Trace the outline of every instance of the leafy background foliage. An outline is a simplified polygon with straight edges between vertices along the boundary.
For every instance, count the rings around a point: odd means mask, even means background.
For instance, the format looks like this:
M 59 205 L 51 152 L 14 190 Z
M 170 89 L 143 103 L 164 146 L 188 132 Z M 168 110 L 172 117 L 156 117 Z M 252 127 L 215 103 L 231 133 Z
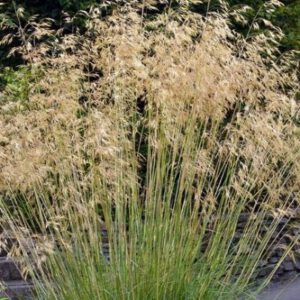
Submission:
M 283 31 L 285 35 L 282 40 L 282 50 L 295 49 L 300 49 L 300 0 L 295 0 L 281 1 L 285 6 L 278 6 L 276 10 L 267 10 L 261 9 L 266 1 L 258 0 L 250 0 L 244 1 L 234 0 L 230 0 L 229 2 L 231 6 L 238 6 L 242 4 L 247 5 L 253 9 L 251 10 L 247 10 L 246 14 L 248 19 L 252 20 L 256 17 L 257 19 L 261 17 L 270 20 L 275 26 L 279 26 Z M 243 29 L 247 31 L 247 28 Z
M 92 7 L 98 6 L 100 15 L 105 16 L 112 13 L 117 7 L 129 4 L 139 7 L 143 6 L 140 10 L 144 17 L 150 18 L 155 14 L 162 13 L 171 7 L 176 10 L 181 2 L 187 2 L 191 11 L 204 15 L 209 11 L 227 11 L 232 17 L 232 26 L 234 30 L 244 35 L 247 39 L 254 38 L 262 32 L 271 31 L 270 38 L 274 43 L 278 43 L 278 27 L 283 31 L 280 39 L 278 56 L 291 50 L 300 50 L 300 0 L 276 1 L 248 0 L 244 1 L 236 0 L 211 0 L 172 1 L 166 0 L 129 1 L 117 0 L 108 1 L 90 0 L 56 0 L 52 1 L 30 0 L 23 1 L 18 0 L 0 2 L 0 94 L 6 87 L 24 103 L 29 91 L 28 84 L 32 77 L 28 71 L 24 77 L 24 66 L 30 61 L 17 51 L 11 54 L 11 49 L 22 48 L 24 54 L 24 48 L 33 46 L 41 42 L 52 43 L 55 37 L 48 33 L 44 33 L 40 30 L 44 25 L 45 30 L 50 28 L 55 32 L 59 31 L 61 37 L 77 31 L 85 32 L 89 16 L 87 12 Z M 274 40 L 272 31 L 277 36 Z M 21 81 L 15 80 L 22 77 Z
M 217 10 L 226 3 L 228 4 L 230 9 L 235 9 L 244 7 L 248 7 L 245 11 L 245 16 L 248 21 L 242 26 L 235 24 L 235 30 L 246 33 L 249 29 L 249 24 L 256 18 L 263 18 L 272 22 L 275 26 L 279 26 L 284 32 L 285 36 L 282 41 L 282 46 L 284 50 L 291 49 L 296 49 L 300 50 L 300 0 L 286 0 L 281 2 L 285 5 L 280 5 L 278 0 L 272 2 L 278 8 L 272 9 L 263 6 L 268 1 L 258 0 L 245 0 L 247 1 L 233 0 L 224 1 L 216 0 L 210 1 L 206 0 L 202 1 L 194 0 L 189 2 L 191 7 L 199 13 L 205 13 L 209 10 Z M 81 10 L 88 10 L 91 5 L 100 5 L 106 9 L 120 5 L 124 5 L 125 2 L 121 0 L 106 1 L 88 0 L 59 0 L 49 1 L 33 0 L 19 1 L 4 2 L 0 7 L 1 24 L 5 18 L 12 24 L 14 23 L 14 5 L 24 7 L 24 12 L 27 16 L 35 14 L 54 18 L 60 22 L 63 11 L 73 14 Z M 183 1 L 156 0 L 152 1 L 143 1 L 145 4 L 149 3 L 148 8 L 152 8 L 156 7 L 156 10 L 161 11 L 170 5 L 174 6 Z M 127 1 L 134 3 L 142 1 Z

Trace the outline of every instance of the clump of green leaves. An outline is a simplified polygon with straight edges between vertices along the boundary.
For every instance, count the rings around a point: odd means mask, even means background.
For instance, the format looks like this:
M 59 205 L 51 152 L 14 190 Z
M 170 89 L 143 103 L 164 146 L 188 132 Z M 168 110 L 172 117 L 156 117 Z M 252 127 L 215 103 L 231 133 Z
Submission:
M 2 73 L 0 73 L 0 90 L 3 94 L 3 100 L 0 98 L 1 103 L 3 104 L 6 102 L 11 101 L 18 102 L 25 108 L 29 99 L 31 89 L 31 85 L 34 81 L 37 75 L 37 72 L 33 70 L 30 66 L 19 66 L 16 70 L 10 67 L 5 67 Z
M 285 31 L 285 36 L 283 39 L 283 44 L 285 48 L 290 49 L 295 49 L 300 50 L 300 0 L 291 1 L 285 6 L 281 7 L 277 10 L 275 15 L 272 19 Z
M 231 9 L 242 9 L 246 7 L 243 14 L 245 20 L 244 24 L 235 24 L 236 29 L 247 34 L 250 25 L 253 21 L 252 30 L 255 33 L 271 26 L 276 26 L 283 31 L 284 35 L 281 41 L 281 46 L 283 50 L 289 50 L 293 49 L 300 50 L 300 23 L 299 19 L 300 11 L 300 0 L 280 1 L 266 1 L 258 0 L 254 1 L 250 0 L 246 1 L 233 0 L 229 0 L 228 3 Z

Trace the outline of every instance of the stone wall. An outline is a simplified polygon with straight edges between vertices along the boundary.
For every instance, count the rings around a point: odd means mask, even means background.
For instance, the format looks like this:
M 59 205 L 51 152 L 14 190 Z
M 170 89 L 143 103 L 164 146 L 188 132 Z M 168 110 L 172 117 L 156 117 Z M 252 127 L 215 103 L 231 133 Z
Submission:
M 20 271 L 17 266 L 11 258 L 7 257 L 6 253 L 2 250 L 0 253 L 0 282 L 4 282 L 5 288 L 2 292 L 0 288 L 0 297 L 6 297 L 12 300 L 19 300 L 21 299 L 26 300 L 33 299 L 31 291 L 32 291 L 32 286 L 29 282 L 24 280 Z
M 291 279 L 296 276 L 300 274 L 300 247 L 297 243 L 293 246 L 290 254 L 284 258 L 285 252 L 284 248 L 289 246 L 293 240 L 298 240 L 299 236 L 300 230 L 294 228 L 293 229 L 291 225 L 298 222 L 299 224 L 299 218 L 294 217 L 290 218 L 282 218 L 279 223 L 272 235 L 273 244 L 268 251 L 265 256 L 261 261 L 258 269 L 257 278 L 264 278 L 270 274 L 278 264 L 282 260 L 281 264 L 273 277 L 273 281 L 283 281 Z M 249 214 L 242 214 L 238 223 L 237 230 L 237 234 L 242 234 L 244 228 L 249 218 Z M 264 219 L 264 223 L 261 227 L 262 234 L 266 233 L 272 221 L 271 217 Z

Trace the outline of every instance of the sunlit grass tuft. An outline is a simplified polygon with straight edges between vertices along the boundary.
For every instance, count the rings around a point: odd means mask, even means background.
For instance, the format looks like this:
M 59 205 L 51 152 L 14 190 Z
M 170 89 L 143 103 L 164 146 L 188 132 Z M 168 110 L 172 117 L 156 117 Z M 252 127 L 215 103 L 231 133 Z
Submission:
M 36 289 L 35 299 L 234 299 L 253 295 L 269 281 L 272 274 L 257 285 L 256 278 L 260 261 L 267 258 L 275 243 L 274 234 L 282 218 L 290 216 L 299 198 L 299 133 L 294 96 L 297 80 L 294 72 L 288 73 L 287 61 L 274 63 L 272 55 L 275 48 L 266 53 L 267 36 L 246 41 L 228 28 L 226 16 L 214 14 L 205 18 L 185 11 L 180 15 L 170 10 L 167 18 L 161 15 L 146 21 L 132 8 L 126 6 L 114 15 L 103 20 L 91 17 L 85 35 L 71 34 L 56 42 L 60 54 L 46 55 L 43 46 L 36 47 L 30 55 L 36 57 L 32 65 L 44 70 L 45 76 L 36 79 L 29 88 L 26 110 L 19 111 L 4 90 L 0 122 L 5 143 L 1 148 L 0 175 L 2 225 L 18 242 L 11 253 L 21 259 L 26 273 L 33 279 Z M 244 212 L 249 216 L 241 234 L 237 235 L 237 223 Z M 265 219 L 272 220 L 263 228 Z M 295 241 L 284 251 L 286 255 Z

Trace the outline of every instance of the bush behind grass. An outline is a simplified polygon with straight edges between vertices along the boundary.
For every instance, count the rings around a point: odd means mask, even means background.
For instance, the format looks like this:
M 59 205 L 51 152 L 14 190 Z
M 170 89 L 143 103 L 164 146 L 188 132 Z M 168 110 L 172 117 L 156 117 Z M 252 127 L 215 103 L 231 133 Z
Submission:
M 72 34 L 52 44 L 41 44 L 22 54 L 30 59 L 32 68 L 43 69 L 45 75 L 30 82 L 26 109 L 20 110 L 8 90 L 3 91 L 1 113 L 1 173 L 0 177 L 2 225 L 19 243 L 11 251 L 23 261 L 24 272 L 30 274 L 36 286 L 38 299 L 233 299 L 245 295 L 253 287 L 260 260 L 268 257 L 271 246 L 278 242 L 272 236 L 282 217 L 291 216 L 299 198 L 299 131 L 297 120 L 298 103 L 293 98 L 298 81 L 288 57 L 274 63 L 272 54 L 275 48 L 269 48 L 268 37 L 260 36 L 248 42 L 228 28 L 226 15 L 213 14 L 205 18 L 183 9 L 180 14 L 172 10 L 151 20 L 144 20 L 133 7 L 125 6 L 115 15 L 102 20 L 96 17 L 90 17 L 85 35 Z M 242 235 L 236 239 L 235 234 L 238 218 L 244 212 L 251 214 Z M 109 248 L 109 260 L 103 254 L 104 241 L 100 231 L 106 228 Z M 261 230 L 264 219 L 272 217 L 272 221 L 265 232 Z M 271 279 L 271 274 L 253 290 L 257 292 Z

